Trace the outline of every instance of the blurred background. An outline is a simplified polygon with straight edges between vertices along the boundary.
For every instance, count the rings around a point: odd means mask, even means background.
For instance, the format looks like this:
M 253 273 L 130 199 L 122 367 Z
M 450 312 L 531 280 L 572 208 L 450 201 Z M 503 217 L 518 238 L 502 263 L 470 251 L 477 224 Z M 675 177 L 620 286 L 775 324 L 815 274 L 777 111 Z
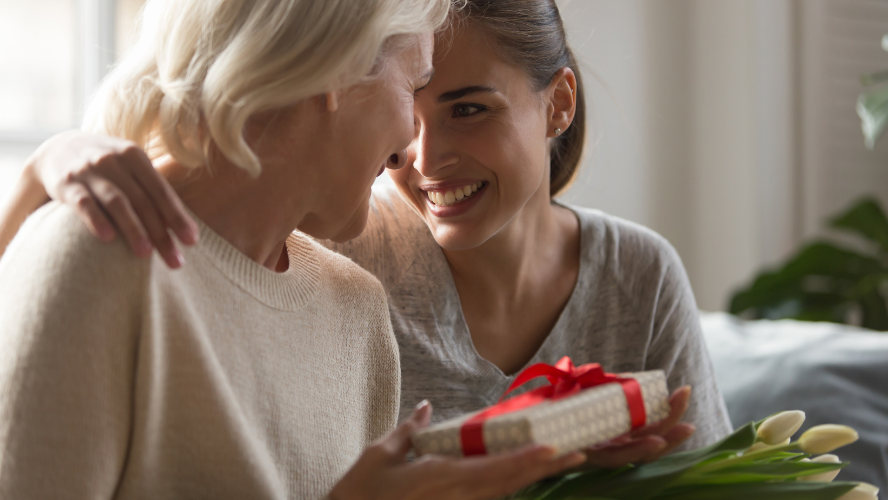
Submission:
M 883 0 L 560 0 L 560 5 L 575 52 L 581 61 L 591 105 L 590 148 L 583 171 L 564 201 L 605 211 L 650 227 L 670 240 L 684 260 L 701 309 L 726 310 L 732 293 L 762 270 L 787 260 L 805 241 L 824 232 L 824 220 L 866 194 L 888 203 L 888 144 L 883 142 L 872 151 L 865 149 L 855 105 L 862 88 L 858 77 L 888 67 L 888 54 L 881 49 L 881 37 L 888 32 L 888 3 Z M 130 46 L 134 22 L 143 0 L 0 0 L 0 173 L 0 197 L 4 197 L 27 156 L 52 133 L 78 126 L 85 103 L 105 72 Z

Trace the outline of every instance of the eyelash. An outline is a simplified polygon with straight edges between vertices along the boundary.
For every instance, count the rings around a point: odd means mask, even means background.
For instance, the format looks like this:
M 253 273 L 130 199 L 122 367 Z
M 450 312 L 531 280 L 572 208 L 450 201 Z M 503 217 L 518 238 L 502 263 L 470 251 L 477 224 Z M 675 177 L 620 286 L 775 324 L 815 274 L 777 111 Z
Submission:
M 488 110 L 489 109 L 484 106 L 476 104 L 461 103 L 453 106 L 453 118 L 467 118 L 471 117 Z M 477 111 L 467 114 L 460 114 L 458 110 L 466 108 L 475 108 Z

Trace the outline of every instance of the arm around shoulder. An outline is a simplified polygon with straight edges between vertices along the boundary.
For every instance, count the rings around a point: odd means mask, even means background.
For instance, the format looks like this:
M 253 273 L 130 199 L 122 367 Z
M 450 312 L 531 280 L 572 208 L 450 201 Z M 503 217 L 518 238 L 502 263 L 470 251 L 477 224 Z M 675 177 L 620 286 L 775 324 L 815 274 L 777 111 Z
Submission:
M 140 318 L 139 309 L 149 264 L 130 256 L 123 244 L 104 245 L 90 235 L 70 210 L 58 205 L 48 205 L 29 220 L 0 263 L 0 455 L 0 498 L 112 498 L 122 470 L 130 433 L 133 375 Z
M 26 219 L 49 199 L 46 192 L 29 163 L 23 170 L 6 199 L 0 205 L 0 257 L 2 257 L 9 244 L 18 232 Z

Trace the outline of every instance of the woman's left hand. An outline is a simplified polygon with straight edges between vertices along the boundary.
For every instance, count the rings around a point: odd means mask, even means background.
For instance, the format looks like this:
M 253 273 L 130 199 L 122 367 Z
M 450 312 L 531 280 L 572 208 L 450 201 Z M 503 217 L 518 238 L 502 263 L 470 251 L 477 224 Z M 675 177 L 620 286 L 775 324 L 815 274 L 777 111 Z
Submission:
M 688 409 L 691 392 L 691 386 L 684 386 L 675 391 L 670 397 L 671 412 L 667 418 L 659 422 L 634 431 L 629 435 L 599 446 L 583 450 L 588 459 L 584 467 L 617 468 L 630 464 L 646 463 L 656 460 L 672 451 L 693 435 L 695 428 L 692 424 L 679 422 Z

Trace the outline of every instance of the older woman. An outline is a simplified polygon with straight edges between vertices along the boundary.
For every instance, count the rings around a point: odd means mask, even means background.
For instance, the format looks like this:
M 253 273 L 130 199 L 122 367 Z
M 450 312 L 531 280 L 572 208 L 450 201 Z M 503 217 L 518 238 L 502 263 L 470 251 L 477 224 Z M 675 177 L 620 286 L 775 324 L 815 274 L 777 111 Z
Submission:
M 343 241 L 359 235 L 366 222 L 371 183 L 387 167 L 400 168 L 413 135 L 413 93 L 429 82 L 433 30 L 445 20 L 448 0 L 363 0 L 359 2 L 292 0 L 160 0 L 148 4 L 140 45 L 106 81 L 90 112 L 90 129 L 146 145 L 196 223 L 185 239 L 200 241 L 183 252 L 190 265 L 175 273 L 157 259 L 137 259 L 122 244 L 102 245 L 84 229 L 71 209 L 59 204 L 46 205 L 26 223 L 0 263 L 0 498 L 321 498 L 490 498 L 582 461 L 582 454 L 553 458 L 553 450 L 539 447 L 500 457 L 452 463 L 440 459 L 412 465 L 403 462 L 410 431 L 430 418 L 426 404 L 407 423 L 362 455 L 362 450 L 394 427 L 399 409 L 399 360 L 382 286 L 367 272 L 306 236 Z M 107 180 L 91 193 L 129 207 Z M 123 176 L 113 182 L 163 190 L 162 182 Z
M 620 445 L 589 453 L 593 462 L 603 466 L 654 459 L 681 445 L 692 447 L 710 443 L 731 430 L 701 334 L 694 298 L 679 257 L 664 239 L 644 228 L 597 211 L 562 205 L 552 199 L 569 186 L 579 167 L 585 135 L 585 105 L 579 69 L 568 46 L 559 12 L 553 0 L 469 0 L 455 15 L 454 28 L 442 31 L 435 55 L 435 78 L 416 95 L 416 135 L 409 167 L 391 173 L 397 189 L 380 189 L 374 195 L 368 229 L 359 239 L 331 247 L 362 265 L 383 282 L 400 347 L 402 375 L 402 418 L 411 414 L 411 400 L 427 396 L 437 403 L 436 418 L 451 417 L 495 403 L 522 367 L 538 362 L 554 363 L 565 354 L 580 362 L 600 362 L 611 371 L 664 370 L 675 392 L 671 419 Z M 101 138 L 79 135 L 52 143 L 47 151 L 71 151 L 69 162 L 45 155 L 22 180 L 37 205 L 46 195 L 38 179 L 26 179 L 38 172 L 54 198 L 71 199 L 66 192 L 132 172 L 151 178 L 151 165 L 122 157 Z M 175 255 L 163 224 L 182 232 L 185 216 L 176 214 L 175 201 L 124 186 L 125 195 L 145 206 L 137 218 L 97 198 L 106 212 L 80 212 L 96 234 L 114 234 L 107 213 L 135 248 L 152 238 L 162 255 Z M 142 225 L 161 229 L 145 235 Z M 28 205 L 20 202 L 18 213 L 27 213 Z M 89 151 L 99 151 L 97 162 L 90 159 Z M 686 410 L 687 423 L 677 423 Z

